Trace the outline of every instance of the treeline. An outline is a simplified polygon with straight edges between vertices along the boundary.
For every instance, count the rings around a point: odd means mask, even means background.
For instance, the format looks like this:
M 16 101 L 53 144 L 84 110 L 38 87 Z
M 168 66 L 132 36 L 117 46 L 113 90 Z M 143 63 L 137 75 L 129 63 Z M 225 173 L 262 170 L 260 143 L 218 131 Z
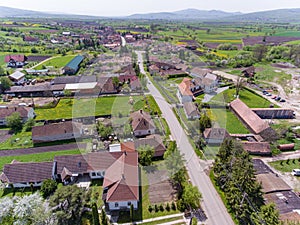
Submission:
M 213 169 L 214 177 L 216 184 L 224 194 L 226 199 L 228 209 L 231 214 L 235 216 L 240 225 L 257 225 L 262 224 L 269 225 L 280 224 L 279 219 L 279 213 L 275 208 L 274 204 L 266 205 L 264 203 L 263 194 L 261 190 L 261 185 L 256 180 L 252 161 L 248 153 L 242 148 L 241 144 L 231 139 L 226 139 L 221 146 L 219 151 L 216 157 Z

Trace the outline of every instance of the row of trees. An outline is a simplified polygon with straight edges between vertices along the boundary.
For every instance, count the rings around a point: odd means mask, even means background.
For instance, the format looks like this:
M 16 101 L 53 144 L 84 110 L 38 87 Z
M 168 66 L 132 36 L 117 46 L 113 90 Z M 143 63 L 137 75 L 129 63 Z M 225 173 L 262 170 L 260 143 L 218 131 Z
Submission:
M 197 187 L 192 185 L 187 179 L 187 172 L 185 166 L 185 161 L 183 156 L 178 149 L 175 140 L 169 143 L 167 150 L 164 155 L 167 171 L 168 169 L 169 176 L 174 184 L 178 187 L 178 196 L 177 207 L 180 211 L 196 209 L 200 208 L 200 201 L 202 196 Z
M 261 190 L 261 185 L 256 180 L 253 165 L 249 154 L 242 148 L 241 144 L 230 139 L 226 139 L 221 146 L 219 151 L 216 157 L 213 169 L 216 184 L 223 192 L 225 196 L 231 213 L 235 215 L 240 224 L 254 224 L 252 225 L 264 224 L 268 225 L 279 224 L 278 213 L 275 209 L 274 205 L 264 205 L 263 194 Z

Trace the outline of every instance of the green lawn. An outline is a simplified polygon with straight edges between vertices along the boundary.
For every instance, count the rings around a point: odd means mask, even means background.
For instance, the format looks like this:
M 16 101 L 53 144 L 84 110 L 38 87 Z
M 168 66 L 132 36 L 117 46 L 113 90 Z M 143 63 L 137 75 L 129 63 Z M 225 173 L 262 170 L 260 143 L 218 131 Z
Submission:
M 128 116 L 132 110 L 146 109 L 144 111 L 150 111 L 157 112 L 157 114 L 161 114 L 161 113 L 153 97 L 149 96 L 146 97 L 148 101 L 149 106 L 145 107 L 145 102 L 142 96 L 131 96 L 134 100 L 134 105 L 129 104 L 129 96 L 117 96 L 119 97 L 112 96 L 109 97 L 105 97 L 86 99 L 61 99 L 55 108 L 45 109 L 35 109 L 37 116 L 36 120 L 53 120 L 55 119 L 83 117 L 94 116 L 102 116 L 109 115 L 118 116 L 120 113 L 123 116 Z
M 183 219 L 183 216 L 179 216 L 171 218 L 167 219 L 164 219 L 151 222 L 147 222 L 141 224 L 143 225 L 156 225 L 165 223 L 170 222 L 171 222 Z M 178 223 L 181 224 L 183 223 Z
M 281 160 L 273 162 L 268 163 L 277 170 L 283 172 L 292 172 L 293 169 L 300 169 L 300 159 L 292 159 L 288 160 Z
M 223 128 L 226 128 L 229 133 L 236 134 L 245 134 L 249 133 L 249 132 L 245 126 L 243 124 L 230 110 L 226 109 L 213 108 L 208 110 L 207 109 L 208 114 L 212 120 L 213 124 L 214 122 L 218 123 L 219 126 Z
M 257 94 L 253 93 L 246 89 L 244 89 L 240 91 L 239 96 L 240 100 L 242 100 L 248 107 L 253 108 L 266 108 L 270 107 L 271 102 L 266 99 L 262 97 Z M 229 89 L 215 96 L 209 103 L 212 104 L 224 105 L 228 103 L 229 103 L 235 99 L 234 94 L 235 96 L 235 88 L 231 88 L 233 89 Z M 279 107 L 277 106 L 275 105 L 275 107 Z
M 33 144 L 31 139 L 32 133 L 30 132 L 20 132 L 22 133 L 15 134 L 10 137 L 10 138 L 5 141 L 0 143 L 0 150 L 6 150 L 20 148 L 28 148 L 33 147 Z
M 5 164 L 11 163 L 14 159 L 15 160 L 22 162 L 40 162 L 51 161 L 53 160 L 55 156 L 62 155 L 66 155 L 79 154 L 83 153 L 80 150 L 76 149 L 74 150 L 69 150 L 61 151 L 49 152 L 33 154 L 24 155 L 16 156 L 10 156 L 0 157 L 0 167 L 1 171 L 3 167 Z
M 42 64 L 41 64 L 38 66 L 33 69 L 35 69 L 40 70 L 38 69 L 43 69 L 43 66 L 51 66 L 55 68 L 61 68 L 67 65 L 67 63 L 68 63 L 76 56 L 72 55 L 68 55 L 64 56 L 61 56 L 55 57 Z

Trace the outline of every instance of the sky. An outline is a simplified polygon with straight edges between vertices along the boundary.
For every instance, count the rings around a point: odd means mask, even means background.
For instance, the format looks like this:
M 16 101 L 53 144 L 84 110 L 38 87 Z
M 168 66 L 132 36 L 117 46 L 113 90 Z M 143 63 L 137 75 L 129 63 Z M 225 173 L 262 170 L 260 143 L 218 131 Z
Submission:
M 300 0 L 218 0 L 88 0 L 84 1 L 80 0 L 0 0 L 0 6 L 4 6 L 25 9 L 48 12 L 52 12 L 87 15 L 106 16 L 125 16 L 137 13 L 160 12 L 170 12 L 190 8 L 194 8 L 204 10 L 221 10 L 229 12 L 245 12 L 243 13 L 251 12 L 285 8 L 300 8 Z

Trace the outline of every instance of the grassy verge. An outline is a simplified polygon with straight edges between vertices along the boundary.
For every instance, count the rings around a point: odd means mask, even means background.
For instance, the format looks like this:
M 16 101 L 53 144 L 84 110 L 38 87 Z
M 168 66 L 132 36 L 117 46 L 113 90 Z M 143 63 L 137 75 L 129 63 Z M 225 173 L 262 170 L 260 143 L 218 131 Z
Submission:
M 7 150 L 19 148 L 28 148 L 33 147 L 33 143 L 31 138 L 32 134 L 31 132 L 22 132 L 13 135 L 5 141 L 1 143 L 0 144 L 0 150 Z
M 5 164 L 11 163 L 14 159 L 15 160 L 22 162 L 40 162 L 53 161 L 54 157 L 60 155 L 67 155 L 80 154 L 82 153 L 80 150 L 76 149 L 72 150 L 67 150 L 61 151 L 49 152 L 33 154 L 24 155 L 14 156 L 10 156 L 0 157 L 0 167 L 1 171 L 3 167 Z
M 147 222 L 141 224 L 143 225 L 152 225 L 161 224 L 169 222 L 171 222 L 183 219 L 183 218 L 182 216 L 178 216 L 176 217 L 165 219 L 159 220 L 151 222 Z
M 218 193 L 222 200 L 227 210 L 231 216 L 231 217 L 233 220 L 235 224 L 239 224 L 235 217 L 233 212 L 230 209 L 228 202 L 224 193 L 217 185 L 215 179 L 214 175 L 213 170 L 211 170 L 209 175 L 210 179 L 211 180 L 214 187 Z

